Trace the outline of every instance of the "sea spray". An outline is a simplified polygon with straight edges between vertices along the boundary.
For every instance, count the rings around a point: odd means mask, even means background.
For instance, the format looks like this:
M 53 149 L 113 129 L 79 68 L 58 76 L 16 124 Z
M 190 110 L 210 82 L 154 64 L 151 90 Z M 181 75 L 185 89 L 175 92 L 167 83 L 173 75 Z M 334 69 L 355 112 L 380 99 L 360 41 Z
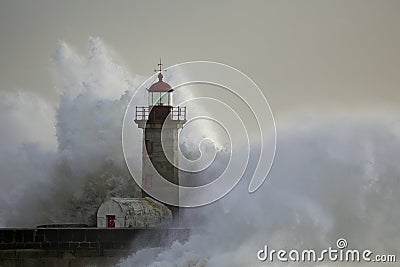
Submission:
M 37 224 L 75 222 L 94 223 L 97 208 L 106 199 L 112 196 L 131 197 L 138 195 L 139 191 L 133 182 L 124 162 L 121 144 L 121 131 L 123 115 L 131 94 L 142 78 L 138 76 L 131 76 L 125 68 L 114 62 L 107 48 L 99 38 L 91 37 L 88 44 L 88 56 L 82 57 L 63 41 L 59 43 L 53 58 L 53 73 L 60 96 L 58 105 L 52 106 L 31 93 L 23 91 L 19 93 L 3 93 L 0 103 L 1 115 L 1 133 L 2 147 L 1 160 L 0 215 L 0 225 L 5 226 L 19 227 L 24 226 L 31 227 Z
M 286 123 L 284 127 L 278 128 L 278 145 L 277 156 L 267 182 L 254 194 L 248 194 L 246 183 L 250 177 L 244 177 L 240 184 L 224 198 L 215 203 L 199 208 L 189 209 L 185 212 L 186 222 L 192 225 L 192 235 L 187 242 L 180 244 L 173 244 L 169 247 L 142 250 L 120 261 L 120 266 L 196 266 L 197 262 L 206 261 L 206 266 L 266 266 L 257 259 L 257 252 L 266 245 L 278 249 L 305 249 L 310 248 L 321 250 L 335 245 L 336 240 L 341 237 L 346 238 L 351 248 L 363 250 L 368 249 L 378 253 L 397 254 L 400 247 L 400 237 L 397 227 L 400 222 L 400 211 L 397 207 L 400 200 L 400 168 L 397 163 L 400 159 L 400 136 L 396 130 L 396 119 L 390 115 L 380 118 L 370 119 L 354 114 L 345 118 L 338 116 L 305 116 Z M 312 265 L 325 266 L 326 262 L 310 263 Z M 268 264 L 280 266 L 284 263 L 276 261 Z
M 370 249 L 382 253 L 397 253 L 400 246 L 400 237 L 398 233 L 400 193 L 399 172 L 400 149 L 398 113 L 382 113 L 372 118 L 366 118 L 364 111 L 352 111 L 352 115 L 347 118 L 321 115 L 305 116 L 299 113 L 290 120 L 278 117 L 278 144 L 275 162 L 267 180 L 255 194 L 249 194 L 247 189 L 251 167 L 236 188 L 224 198 L 210 205 L 185 211 L 186 224 L 192 226 L 192 234 L 186 243 L 174 242 L 168 247 L 143 249 L 120 261 L 123 266 L 257 266 L 263 264 L 257 260 L 257 251 L 266 245 L 277 248 L 306 248 L 323 249 L 331 245 L 340 237 L 345 237 L 353 248 Z M 60 97 L 58 105 L 52 106 L 32 93 L 24 91 L 17 93 L 0 93 L 1 150 L 0 225 L 16 227 L 58 222 L 83 222 L 92 223 L 97 209 L 101 202 L 112 196 L 136 196 L 139 192 L 126 168 L 121 149 L 121 125 L 124 112 L 133 92 L 143 78 L 129 75 L 128 71 L 114 62 L 100 38 L 89 38 L 88 57 L 82 57 L 65 43 L 60 42 L 53 60 L 53 71 Z M 208 181 L 220 173 L 226 164 L 229 153 L 219 148 L 216 163 L 205 171 L 190 178 Z M 195 145 L 187 141 L 183 146 L 186 154 L 196 154 Z M 254 168 L 254 161 L 250 160 L 249 165 Z

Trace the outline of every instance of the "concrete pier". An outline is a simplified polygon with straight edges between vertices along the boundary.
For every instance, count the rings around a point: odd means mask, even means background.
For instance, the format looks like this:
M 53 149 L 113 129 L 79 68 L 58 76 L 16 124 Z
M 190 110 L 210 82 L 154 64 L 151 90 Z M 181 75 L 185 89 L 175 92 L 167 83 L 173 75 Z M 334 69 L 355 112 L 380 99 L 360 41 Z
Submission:
M 0 230 L 0 267 L 33 266 L 55 266 L 59 267 L 66 266 L 113 266 L 122 258 L 128 256 L 137 250 L 149 247 L 169 246 L 175 240 L 183 241 L 188 239 L 190 233 L 189 229 L 143 229 L 121 228 L 117 229 L 97 228 L 50 228 L 18 229 L 4 228 Z

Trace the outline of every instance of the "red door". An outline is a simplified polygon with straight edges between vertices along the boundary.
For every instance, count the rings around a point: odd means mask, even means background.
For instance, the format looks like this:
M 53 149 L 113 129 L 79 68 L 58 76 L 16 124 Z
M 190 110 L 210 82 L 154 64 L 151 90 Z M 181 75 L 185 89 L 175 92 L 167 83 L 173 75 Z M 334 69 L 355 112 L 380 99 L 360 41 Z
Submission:
M 107 221 L 107 228 L 115 228 L 115 215 L 106 215 Z

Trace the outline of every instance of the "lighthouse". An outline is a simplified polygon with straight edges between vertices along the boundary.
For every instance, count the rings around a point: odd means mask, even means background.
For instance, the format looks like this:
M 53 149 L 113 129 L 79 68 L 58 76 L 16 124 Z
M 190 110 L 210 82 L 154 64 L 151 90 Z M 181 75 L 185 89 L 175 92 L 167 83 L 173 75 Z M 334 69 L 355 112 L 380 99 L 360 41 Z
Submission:
M 159 176 L 176 185 L 180 184 L 179 178 L 178 161 L 178 132 L 183 127 L 186 122 L 186 107 L 174 106 L 172 102 L 174 90 L 164 79 L 161 59 L 160 61 L 157 76 L 158 80 L 147 89 L 148 99 L 148 106 L 136 106 L 135 122 L 143 131 L 142 160 L 142 197 L 152 197 L 151 192 L 163 190 L 157 181 L 156 177 Z M 173 190 L 169 190 L 167 193 L 174 203 L 179 203 L 179 188 L 177 187 Z M 175 224 L 179 223 L 179 206 L 166 205 L 172 212 Z

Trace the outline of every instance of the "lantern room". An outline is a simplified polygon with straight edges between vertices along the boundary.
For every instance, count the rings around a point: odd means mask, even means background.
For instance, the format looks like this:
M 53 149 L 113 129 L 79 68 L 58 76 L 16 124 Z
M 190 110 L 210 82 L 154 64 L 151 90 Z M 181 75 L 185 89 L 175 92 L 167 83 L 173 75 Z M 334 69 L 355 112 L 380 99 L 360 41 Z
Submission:
M 153 106 L 172 106 L 172 94 L 173 90 L 171 86 L 167 83 L 163 81 L 163 76 L 161 72 L 158 75 L 158 82 L 155 83 L 151 85 L 151 86 L 148 90 L 148 104 L 150 107 Z

